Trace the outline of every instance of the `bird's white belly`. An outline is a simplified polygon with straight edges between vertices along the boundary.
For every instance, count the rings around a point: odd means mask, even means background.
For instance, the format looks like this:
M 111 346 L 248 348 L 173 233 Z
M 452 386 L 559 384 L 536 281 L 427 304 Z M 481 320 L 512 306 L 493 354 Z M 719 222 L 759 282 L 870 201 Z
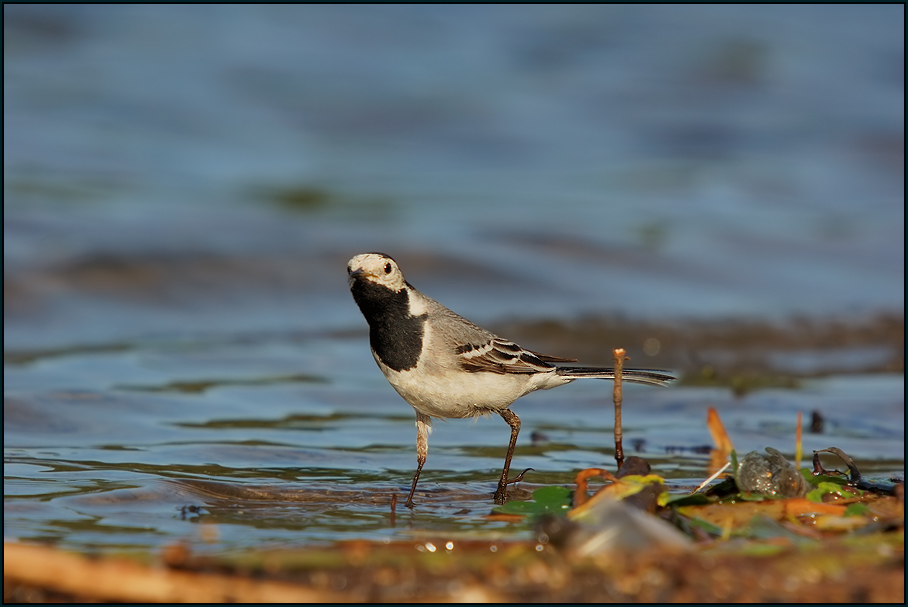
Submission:
M 415 409 L 428 416 L 439 418 L 463 418 L 474 417 L 506 408 L 518 398 L 538 388 L 549 387 L 539 385 L 538 377 L 531 375 L 502 375 L 482 372 L 476 373 L 457 372 L 453 373 L 443 373 L 436 369 L 422 367 L 422 361 L 411 371 L 398 372 L 391 370 L 378 362 L 392 387 Z

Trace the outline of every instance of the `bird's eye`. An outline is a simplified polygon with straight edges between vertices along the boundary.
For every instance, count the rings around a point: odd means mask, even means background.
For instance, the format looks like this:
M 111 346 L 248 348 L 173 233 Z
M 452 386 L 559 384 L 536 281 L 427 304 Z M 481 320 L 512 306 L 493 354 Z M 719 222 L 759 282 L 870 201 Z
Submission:
M 386 263 L 384 267 L 384 271 L 386 274 L 390 274 L 392 270 L 392 266 L 390 263 Z

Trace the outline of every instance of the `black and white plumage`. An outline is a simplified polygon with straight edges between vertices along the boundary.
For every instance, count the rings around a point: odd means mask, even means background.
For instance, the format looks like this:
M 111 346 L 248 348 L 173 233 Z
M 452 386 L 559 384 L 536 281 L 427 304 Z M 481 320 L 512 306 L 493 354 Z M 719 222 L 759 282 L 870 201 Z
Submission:
M 614 369 L 564 365 L 577 360 L 539 354 L 497 336 L 456 314 L 411 286 L 405 279 L 397 263 L 390 257 L 381 253 L 364 253 L 351 258 L 347 267 L 350 289 L 370 328 L 370 346 L 377 364 L 391 385 L 416 411 L 418 466 L 406 505 L 412 508 L 415 488 L 427 455 L 431 418 L 468 418 L 491 413 L 499 413 L 511 427 L 511 441 L 495 497 L 497 504 L 506 501 L 509 467 L 520 426 L 519 418 L 507 408 L 517 399 L 533 391 L 561 386 L 580 378 L 614 379 Z M 623 372 L 624 381 L 646 384 L 661 385 L 675 378 L 662 372 L 628 369 Z

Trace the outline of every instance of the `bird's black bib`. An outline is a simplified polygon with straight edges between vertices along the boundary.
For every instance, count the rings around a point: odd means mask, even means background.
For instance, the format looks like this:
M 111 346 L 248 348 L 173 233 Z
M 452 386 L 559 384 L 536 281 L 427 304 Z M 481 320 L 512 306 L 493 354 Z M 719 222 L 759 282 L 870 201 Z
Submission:
M 428 315 L 412 316 L 409 310 L 409 296 L 407 290 L 394 291 L 365 279 L 354 280 L 351 289 L 353 297 L 370 326 L 370 346 L 383 364 L 396 371 L 408 370 L 416 366 L 422 347 L 424 335 L 424 326 Z

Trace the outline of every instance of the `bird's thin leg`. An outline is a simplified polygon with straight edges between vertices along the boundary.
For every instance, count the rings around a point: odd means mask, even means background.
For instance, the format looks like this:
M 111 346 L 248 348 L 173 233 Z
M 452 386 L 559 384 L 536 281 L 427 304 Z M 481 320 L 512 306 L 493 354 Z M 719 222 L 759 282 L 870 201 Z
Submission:
M 517 415 L 508 409 L 502 409 L 500 414 L 504 420 L 508 423 L 511 428 L 511 437 L 502 473 L 494 499 L 495 503 L 502 504 L 506 502 L 507 498 L 507 494 L 508 474 L 518 435 L 521 425 L 520 421 Z
M 409 508 L 414 508 L 413 497 L 422 468 L 426 460 L 428 449 L 428 436 L 431 430 L 431 418 L 422 414 L 417 412 L 417 418 L 416 422 L 417 432 L 417 456 L 418 466 L 413 479 L 411 489 L 405 505 Z

